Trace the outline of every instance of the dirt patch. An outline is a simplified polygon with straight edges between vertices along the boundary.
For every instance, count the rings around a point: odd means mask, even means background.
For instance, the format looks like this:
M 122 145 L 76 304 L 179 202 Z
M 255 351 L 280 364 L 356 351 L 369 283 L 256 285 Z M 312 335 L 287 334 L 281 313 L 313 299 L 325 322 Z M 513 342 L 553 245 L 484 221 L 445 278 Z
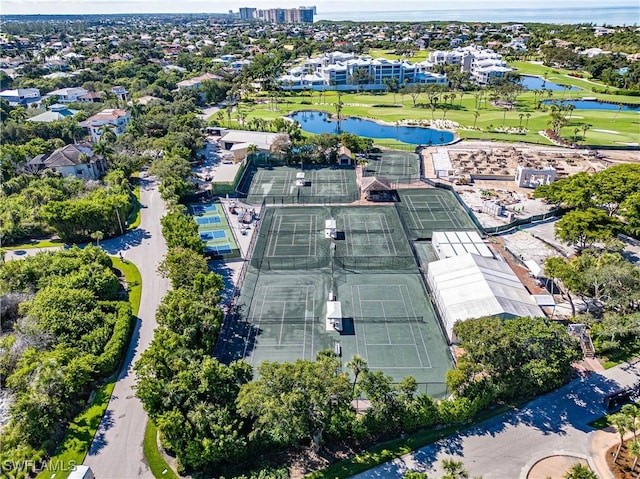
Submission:
M 637 479 L 640 473 L 640 459 L 636 465 L 635 470 L 631 470 L 636 458 L 627 450 L 632 440 L 627 440 L 623 446 L 619 454 L 616 462 L 614 464 L 614 456 L 619 444 L 616 444 L 607 450 L 606 457 L 607 465 L 615 478 L 616 479 Z

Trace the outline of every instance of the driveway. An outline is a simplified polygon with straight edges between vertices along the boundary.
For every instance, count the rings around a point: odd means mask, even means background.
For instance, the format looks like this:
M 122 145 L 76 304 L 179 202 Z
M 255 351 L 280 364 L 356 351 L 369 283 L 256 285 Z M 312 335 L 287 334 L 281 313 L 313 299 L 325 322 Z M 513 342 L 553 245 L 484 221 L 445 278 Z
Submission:
M 147 418 L 141 403 L 134 395 L 135 374 L 132 367 L 141 354 L 150 344 L 157 324 L 155 318 L 156 309 L 169 287 L 169 282 L 156 273 L 157 266 L 167 251 L 166 243 L 161 233 L 160 218 L 164 215 L 165 206 L 158 191 L 157 185 L 153 180 L 141 175 L 141 223 L 139 228 L 121 237 L 102 242 L 100 246 L 112 255 L 122 252 L 124 259 L 133 262 L 139 269 L 142 280 L 142 295 L 139 313 L 131 341 L 108 407 L 103 417 L 84 464 L 91 467 L 95 476 L 101 479 L 153 478 L 144 458 L 143 449 L 143 441 Z
M 440 466 L 442 459 L 451 458 L 462 461 L 471 476 L 481 476 L 485 479 L 525 479 L 530 468 L 542 458 L 559 454 L 563 454 L 586 459 L 602 478 L 612 477 L 598 462 L 593 460 L 591 443 L 596 432 L 586 424 L 604 415 L 603 398 L 610 393 L 640 380 L 640 361 L 631 364 L 626 363 L 585 379 L 575 381 L 556 391 L 536 399 L 523 407 L 506 413 L 392 461 L 352 477 L 360 479 L 400 478 L 408 469 L 428 473 L 430 477 L 444 473 Z

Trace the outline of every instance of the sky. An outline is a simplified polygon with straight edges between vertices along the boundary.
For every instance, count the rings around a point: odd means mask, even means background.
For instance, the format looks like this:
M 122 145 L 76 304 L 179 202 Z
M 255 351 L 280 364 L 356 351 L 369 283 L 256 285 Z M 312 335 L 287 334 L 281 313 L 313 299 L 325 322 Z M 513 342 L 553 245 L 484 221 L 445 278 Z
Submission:
M 462 8 L 478 9 L 480 5 L 487 5 L 475 0 L 403 0 L 399 5 L 391 3 L 387 0 L 343 0 L 266 0 L 83 0 L 0 0 L 0 13 L 5 15 L 10 14 L 83 14 L 120 13 L 225 13 L 230 10 L 237 12 L 240 7 L 272 8 L 276 7 L 287 8 L 297 7 L 301 5 L 316 5 L 319 16 L 325 12 L 361 11 L 366 4 L 366 10 L 375 11 L 390 11 L 453 9 Z M 492 0 L 490 8 L 527 8 L 538 9 L 562 7 L 573 7 L 586 8 L 590 5 L 625 6 L 638 6 L 638 0 L 549 0 Z

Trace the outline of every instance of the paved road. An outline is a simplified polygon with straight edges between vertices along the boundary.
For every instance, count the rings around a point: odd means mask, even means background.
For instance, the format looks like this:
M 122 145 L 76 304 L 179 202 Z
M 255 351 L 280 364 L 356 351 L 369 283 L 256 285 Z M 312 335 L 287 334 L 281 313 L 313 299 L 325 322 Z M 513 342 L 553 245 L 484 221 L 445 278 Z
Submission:
M 164 205 L 155 183 L 141 175 L 141 208 L 142 219 L 140 227 L 122 237 L 102 242 L 101 246 L 111 254 L 117 254 L 121 251 L 125 259 L 134 262 L 140 271 L 143 285 L 139 316 L 130 345 L 127 351 L 125 363 L 119 375 L 112 397 L 84 463 L 92 468 L 95 476 L 100 479 L 154 478 L 143 457 L 143 440 L 147 417 L 139 400 L 135 397 L 132 387 L 135 383 L 133 365 L 140 355 L 149 345 L 156 327 L 155 312 L 162 298 L 169 288 L 169 282 L 156 273 L 157 266 L 167 251 L 166 244 L 161 233 L 160 219 L 164 213 Z
M 587 459 L 592 467 L 596 467 L 592 459 L 591 442 L 594 433 L 587 423 L 604 415 L 603 400 L 605 395 L 640 380 L 640 360 L 632 364 L 624 364 L 583 380 L 577 380 L 558 390 L 535 400 L 523 407 L 487 421 L 455 435 L 355 476 L 360 479 L 400 478 L 407 469 L 425 472 L 431 475 L 443 473 L 440 467 L 442 459 L 453 458 L 462 461 L 471 476 L 480 475 L 485 479 L 524 479 L 533 464 L 544 457 L 557 454 L 567 454 Z M 609 478 L 608 471 L 599 471 L 602 478 Z

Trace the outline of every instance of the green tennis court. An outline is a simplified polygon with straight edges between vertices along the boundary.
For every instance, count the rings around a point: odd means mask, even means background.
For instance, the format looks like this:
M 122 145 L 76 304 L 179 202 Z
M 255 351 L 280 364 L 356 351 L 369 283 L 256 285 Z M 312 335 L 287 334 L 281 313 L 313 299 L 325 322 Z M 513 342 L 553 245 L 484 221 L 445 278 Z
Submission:
M 414 376 L 423 390 L 436 397 L 445 395 L 445 373 L 452 365 L 446 341 L 425 290 L 395 208 L 387 206 L 367 207 L 290 207 L 266 209 L 251 261 L 236 308 L 237 316 L 221 336 L 222 345 L 216 353 L 224 361 L 245 358 L 256 367 L 263 360 L 292 361 L 300 358 L 313 359 L 321 350 L 334 350 L 339 343 L 344 363 L 356 354 L 365 358 L 371 367 L 392 376 L 396 382 L 408 375 Z M 328 298 L 342 303 L 342 330 L 336 330 L 327 320 Z M 325 223 L 326 219 L 335 219 L 339 235 L 335 238 L 325 237 Z M 344 264 L 354 257 L 357 263 Z
M 366 166 L 363 170 L 364 176 L 372 176 L 383 177 L 387 179 L 392 183 L 413 183 L 420 180 L 420 159 L 418 154 L 409 152 L 386 152 L 368 156 Z
M 247 192 L 247 202 L 251 204 L 259 204 L 264 200 L 269 204 L 275 205 L 282 204 L 309 204 L 346 203 L 355 201 L 358 197 L 355 170 L 349 168 L 305 166 L 303 170 L 287 166 L 280 166 L 268 168 L 263 168 L 252 165 L 247 173 L 247 177 L 243 181 L 242 190 Z M 301 172 L 305 177 L 300 177 Z
M 412 239 L 431 239 L 433 231 L 451 231 L 477 229 L 472 220 L 451 192 L 440 188 L 427 188 L 423 189 L 397 189 L 399 200 L 398 204 L 402 215 Z

